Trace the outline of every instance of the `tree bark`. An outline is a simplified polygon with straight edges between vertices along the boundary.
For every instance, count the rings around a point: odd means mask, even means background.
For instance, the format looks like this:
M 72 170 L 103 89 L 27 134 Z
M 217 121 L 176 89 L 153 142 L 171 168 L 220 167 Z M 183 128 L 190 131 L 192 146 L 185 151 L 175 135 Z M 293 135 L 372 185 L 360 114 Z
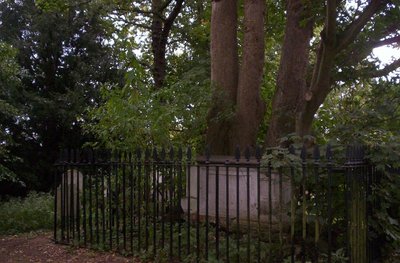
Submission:
M 229 154 L 234 151 L 229 147 L 233 144 L 234 139 L 232 136 L 232 121 L 233 108 L 236 103 L 238 80 L 238 57 L 237 34 L 237 0 L 221 0 L 212 2 L 211 27 L 211 79 L 214 90 L 211 108 L 208 115 L 208 128 L 206 138 L 206 142 L 211 148 L 212 154 Z
M 243 52 L 242 62 L 240 71 L 237 95 L 237 104 L 234 134 L 235 144 L 239 145 L 242 149 L 247 146 L 255 146 L 259 127 L 263 119 L 265 111 L 265 104 L 262 100 L 260 92 L 263 77 L 264 61 L 264 32 L 265 10 L 266 5 L 265 0 L 254 0 L 252 1 L 245 1 L 244 6 L 244 29 Z M 232 149 L 236 145 L 231 145 Z
M 171 12 L 168 17 L 164 18 L 164 11 L 170 3 L 165 3 L 161 0 L 152 0 L 151 5 L 152 14 L 151 35 L 152 40 L 153 66 L 152 71 L 154 82 L 155 90 L 159 90 L 163 87 L 166 75 L 167 64 L 166 61 L 166 47 L 168 43 L 168 38 L 173 24 L 176 18 L 180 12 L 182 8 L 184 0 L 177 0 Z
M 332 71 L 335 65 L 335 59 L 339 53 L 344 51 L 351 43 L 353 43 L 361 31 L 364 27 L 378 11 L 386 5 L 387 1 L 383 0 L 372 0 L 359 16 L 339 35 L 336 30 L 337 4 L 336 0 L 327 0 L 327 11 L 325 25 L 324 29 L 321 33 L 321 40 L 317 55 L 317 61 L 314 67 L 313 75 L 311 83 L 303 98 L 303 107 L 297 121 L 297 127 L 296 131 L 298 135 L 303 136 L 311 133 L 313 118 L 331 90 L 332 81 Z
M 305 18 L 306 10 L 302 0 L 289 0 L 287 6 L 287 20 L 285 28 L 285 35 L 282 50 L 281 60 L 277 80 L 277 85 L 272 104 L 272 113 L 268 130 L 265 142 L 267 146 L 275 146 L 279 144 L 279 139 L 283 136 L 296 132 L 296 118 L 300 113 L 302 109 L 304 101 L 303 99 L 306 89 L 307 70 L 309 58 L 310 42 L 312 35 L 312 21 L 305 25 L 301 25 L 301 21 Z
M 163 33 L 162 8 L 162 0 L 152 0 L 151 5 L 151 9 L 153 13 L 152 15 L 151 34 L 152 41 L 151 43 L 152 47 L 153 59 L 153 65 L 152 72 L 154 80 L 154 86 L 156 90 L 161 89 L 164 83 L 165 78 L 166 74 L 166 60 L 165 56 L 166 52 L 166 45 L 162 43 L 164 42 L 162 31 Z

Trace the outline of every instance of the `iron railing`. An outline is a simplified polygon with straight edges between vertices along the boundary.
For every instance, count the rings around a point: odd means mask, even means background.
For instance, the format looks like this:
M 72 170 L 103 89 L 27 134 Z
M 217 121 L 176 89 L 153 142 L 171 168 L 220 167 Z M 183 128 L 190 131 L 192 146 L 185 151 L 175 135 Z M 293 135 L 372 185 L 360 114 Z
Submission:
M 362 147 L 349 147 L 345 158 L 334 158 L 330 145 L 321 154 L 318 146 L 309 151 L 305 146 L 297 150 L 293 146 L 276 154 L 271 153 L 262 158 L 260 149 L 245 149 L 242 153 L 237 149 L 235 156 L 210 156 L 207 150 L 204 156 L 193 159 L 190 147 L 184 154 L 182 149 L 138 150 L 133 153 L 123 153 L 111 154 L 107 151 L 79 150 L 63 151 L 56 165 L 55 188 L 54 238 L 56 242 L 109 250 L 116 250 L 124 254 L 142 255 L 152 259 L 166 257 L 172 261 L 201 262 L 335 262 L 340 258 L 349 262 L 369 262 L 372 258 L 368 235 L 370 228 L 368 217 L 373 211 L 373 189 L 375 169 L 365 161 Z

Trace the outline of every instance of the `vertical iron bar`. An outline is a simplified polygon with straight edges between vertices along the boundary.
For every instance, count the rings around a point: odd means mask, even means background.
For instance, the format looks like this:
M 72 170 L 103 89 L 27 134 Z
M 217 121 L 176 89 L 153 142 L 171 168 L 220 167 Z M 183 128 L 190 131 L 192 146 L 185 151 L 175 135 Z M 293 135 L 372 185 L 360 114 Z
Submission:
M 64 157 L 65 157 L 64 151 L 62 151 L 61 164 L 61 176 L 60 189 L 61 209 L 61 240 L 64 241 L 65 239 L 65 187 L 65 177 L 64 179 L 65 173 L 65 161 Z
M 136 186 L 134 182 L 134 166 L 131 153 L 129 153 L 129 157 L 128 159 L 129 165 L 130 193 L 129 204 L 130 202 L 130 228 L 129 232 L 130 236 L 130 250 L 133 255 L 134 249 L 133 239 L 134 223 L 134 211 L 135 207 L 134 206 L 135 198 L 134 189 Z
M 81 173 L 79 171 L 77 174 L 77 180 L 76 185 L 77 183 L 76 190 L 76 217 L 77 231 L 78 245 L 80 245 L 81 234 L 80 231 L 80 184 L 79 182 L 81 177 Z M 76 151 L 78 152 L 75 152 L 75 159 L 77 164 L 80 165 L 80 151 Z
M 65 204 L 65 226 L 67 243 L 71 242 L 70 241 L 70 226 L 69 222 L 70 212 L 69 206 L 70 208 L 70 192 L 68 187 L 69 175 L 69 167 L 70 163 L 69 152 L 71 150 L 67 150 L 69 151 L 66 151 L 66 159 L 65 170 L 63 174 L 64 180 L 64 188 L 65 196 L 64 200 Z
M 58 207 L 58 200 L 57 181 L 57 171 L 58 165 L 54 170 L 54 210 L 53 227 L 53 238 L 55 243 L 57 243 L 58 242 L 57 237 L 57 223 L 58 225 L 57 217 L 58 213 L 57 209 Z
M 156 254 L 157 244 L 157 234 L 156 236 L 157 230 L 158 210 L 158 185 L 159 185 L 157 181 L 159 177 L 158 178 L 157 159 L 157 151 L 155 147 L 153 150 L 153 161 L 152 159 L 153 175 L 152 191 L 153 201 L 153 256 L 157 255 Z
M 260 170 L 261 150 L 257 145 L 255 155 L 257 162 L 256 167 L 257 165 L 257 179 L 256 177 L 257 183 L 257 228 L 258 232 L 257 239 L 257 262 L 260 263 L 261 261 L 261 195 L 260 191 L 261 191 L 260 183 L 261 179 Z
M 216 166 L 215 184 L 216 188 L 216 196 L 215 200 L 216 214 L 216 226 L 215 231 L 216 241 L 215 246 L 216 244 L 216 256 L 217 262 L 220 258 L 219 257 L 219 244 L 220 240 L 219 238 L 219 234 L 220 228 L 219 230 L 220 225 L 219 216 L 219 166 Z
M 112 197 L 113 195 L 111 178 L 113 171 L 116 176 L 117 172 L 116 164 L 115 160 L 111 160 L 115 162 L 112 162 L 110 163 L 111 167 L 110 172 L 107 177 L 107 181 L 108 187 L 107 186 L 108 193 L 107 198 L 108 196 L 109 214 L 109 249 L 112 250 L 113 246 L 113 220 L 114 218 L 113 213 L 113 209 L 112 204 L 113 206 Z
M 106 242 L 106 219 L 105 210 L 106 206 L 105 197 L 105 176 L 104 174 L 106 170 L 107 172 L 107 168 L 106 164 L 107 160 L 103 160 L 104 163 L 101 170 L 101 200 L 102 224 L 102 244 L 103 248 L 105 248 Z
M 165 179 L 166 167 L 165 150 L 166 149 L 162 148 L 161 153 L 161 163 L 159 164 L 161 167 L 160 171 L 161 175 L 161 218 L 161 246 L 163 250 L 165 246 L 165 198 L 166 191 L 165 186 L 166 179 L 165 181 Z
M 148 251 L 149 241 L 149 180 L 151 175 L 149 170 L 150 168 L 150 150 L 147 148 L 145 152 L 145 156 L 144 177 L 144 192 L 145 208 L 144 213 L 145 211 L 145 251 Z
M 350 168 L 346 166 L 345 171 L 345 188 L 344 186 L 345 192 L 345 218 L 344 216 L 345 222 L 346 236 L 345 240 L 346 248 L 346 254 L 349 258 L 349 262 L 351 262 L 350 244 L 349 241 L 350 237 L 349 220 L 348 215 L 349 211 L 349 202 L 350 196 L 349 198 L 350 193 L 349 188 L 350 181 L 349 180 L 349 174 Z M 347 159 L 347 162 L 351 162 L 351 158 L 350 149 L 348 146 L 346 155 Z
M 141 214 L 142 202 L 141 198 L 142 194 L 141 190 L 142 184 L 142 178 L 141 174 L 142 166 L 141 153 L 141 149 L 137 149 L 136 154 L 137 170 L 138 178 L 137 182 L 138 190 L 137 199 L 138 199 L 137 203 L 138 223 L 138 252 L 140 252 L 142 246 L 141 243 Z
M 369 206 L 368 193 L 369 191 L 368 186 L 369 188 L 368 182 L 369 170 L 369 166 L 365 162 L 364 169 L 364 175 L 363 179 L 364 191 L 364 197 L 363 195 L 364 201 L 364 212 L 363 216 L 365 225 L 364 236 L 365 243 L 363 247 L 363 252 L 366 262 L 370 262 L 368 247 L 369 240 L 368 239 L 368 224 Z
M 182 159 L 183 155 L 182 148 L 179 148 L 178 153 L 178 190 L 177 207 L 179 210 L 179 212 L 181 212 L 181 208 L 182 190 Z M 181 253 L 182 235 L 182 219 L 180 214 L 178 220 L 178 260 L 181 261 Z
M 278 181 L 279 187 L 279 257 L 284 257 L 283 256 L 283 188 L 282 167 L 280 167 L 278 173 L 279 178 L 278 176 L 279 183 Z M 283 260 L 282 258 L 280 259 Z
M 85 172 L 84 171 L 82 178 L 82 193 L 83 199 L 82 203 L 83 211 L 83 221 L 82 223 L 83 227 L 83 231 L 84 245 L 86 248 L 87 244 L 87 228 L 86 215 L 87 217 L 86 208 L 86 189 L 87 185 L 86 180 L 87 173 Z M 89 160 L 84 160 L 87 161 Z M 87 163 L 86 164 L 87 166 Z
M 119 243 L 120 245 L 120 239 L 119 241 L 120 235 L 120 227 L 119 223 L 120 220 L 119 215 L 120 217 L 119 210 L 119 167 L 121 164 L 121 158 L 120 153 L 117 153 L 116 156 L 116 165 L 115 184 L 115 210 L 116 218 L 115 216 L 116 224 L 116 230 L 115 228 L 116 236 L 116 247 L 118 251 L 120 248 Z
M 95 214 L 96 232 L 96 243 L 98 246 L 100 241 L 99 232 L 99 188 L 98 183 L 99 185 L 99 179 L 98 170 L 100 166 L 99 167 L 95 161 L 94 168 L 95 166 L 95 175 L 94 173 L 95 179 L 95 201 L 96 205 L 95 210 Z M 99 161 L 99 158 L 96 158 L 97 162 Z
M 196 250 L 197 260 L 195 261 L 199 262 L 200 260 L 200 167 L 201 166 L 197 165 L 197 189 L 196 208 Z
M 205 199 L 206 205 L 206 225 L 205 244 L 205 260 L 208 261 L 208 256 L 209 242 L 208 238 L 209 232 L 209 162 L 210 155 L 209 152 L 208 148 L 207 146 L 205 154 L 206 160 L 205 164 L 206 166 L 206 201 Z
M 314 242 L 315 248 L 315 262 L 319 262 L 319 245 L 320 229 L 319 218 L 320 220 L 319 195 L 319 190 L 320 192 L 319 185 L 319 177 L 320 157 L 320 153 L 318 145 L 317 144 L 314 148 L 313 156 L 314 158 L 314 170 L 315 188 L 314 193 L 315 191 L 315 207 L 316 211 L 315 218 L 315 238 Z
M 72 235 L 72 242 L 74 245 L 75 241 L 75 217 L 74 212 L 75 208 L 74 191 L 74 168 L 74 150 L 71 150 L 70 155 L 71 164 L 70 175 L 70 195 L 71 193 L 70 200 L 70 224 Z
M 366 213 L 366 227 L 367 225 L 366 234 L 366 238 L 367 242 L 366 246 L 367 252 L 367 256 L 368 262 L 371 262 L 373 258 L 372 247 L 373 249 L 372 242 L 371 240 L 370 242 L 369 232 L 370 234 L 371 227 L 369 223 L 369 217 L 372 216 L 372 211 L 373 207 L 374 197 L 372 190 L 373 185 L 373 173 L 374 167 L 370 164 L 368 164 L 367 172 L 366 189 L 366 200 L 367 204 Z
M 236 164 L 236 228 L 237 226 L 236 233 L 236 247 L 237 251 L 236 256 L 236 262 L 239 263 L 240 259 L 240 252 L 239 254 L 240 248 L 240 191 L 240 179 L 239 166 L 240 154 L 240 150 L 238 146 L 237 145 L 235 154 Z
M 123 230 L 123 247 L 124 251 L 126 251 L 127 235 L 126 237 L 127 232 L 126 225 L 126 168 L 127 156 L 126 152 L 124 152 L 122 158 L 122 183 L 122 212 L 123 216 L 122 221 L 123 226 L 122 232 Z
M 89 153 L 91 153 L 90 158 L 90 164 L 91 168 L 89 172 L 89 212 L 89 232 L 90 245 L 93 245 L 93 220 L 92 216 L 93 212 L 92 205 L 92 175 L 94 172 L 94 152 L 93 150 Z
M 332 193 L 332 156 L 333 158 L 332 152 L 331 145 L 328 145 L 327 148 L 326 156 L 327 160 L 327 165 L 328 185 L 328 225 L 327 223 L 328 241 L 328 263 L 332 263 Z
M 301 244 L 302 256 L 301 261 L 302 259 L 302 263 L 306 263 L 306 249 L 305 245 L 307 232 L 307 206 L 306 187 L 307 173 L 306 166 L 307 150 L 305 145 L 303 145 L 301 153 L 302 165 L 302 239 Z
M 65 196 L 64 200 L 65 204 L 65 226 L 67 242 L 68 244 L 70 241 L 70 231 L 69 218 L 70 214 L 69 210 L 70 204 L 70 199 L 69 195 L 68 182 L 69 172 L 68 174 L 69 160 L 69 151 L 65 154 L 67 154 L 67 159 L 66 168 L 63 174 L 64 180 L 64 188 Z
M 91 160 L 90 159 L 91 170 L 89 176 L 89 221 L 90 241 L 90 245 L 93 246 L 93 202 L 93 195 L 92 197 L 93 191 L 93 175 L 94 175 L 96 171 L 95 164 L 94 151 L 92 151 Z
M 227 159 L 225 163 L 226 171 L 225 175 L 226 181 L 226 225 L 226 261 L 229 263 L 230 261 L 230 237 L 230 224 L 229 197 L 229 162 Z
M 191 162 L 192 152 L 190 146 L 187 151 L 187 192 L 188 190 L 187 195 L 187 255 L 189 255 L 191 250 L 190 247 L 190 239 L 191 235 L 190 231 L 191 225 L 190 221 L 191 219 Z
M 291 227 L 290 225 L 291 235 L 290 239 L 291 241 L 291 251 L 290 255 L 291 259 L 291 263 L 295 263 L 295 230 L 296 210 L 297 203 L 296 196 L 295 173 L 294 164 L 290 164 L 290 174 L 291 194 L 291 199 L 290 203 L 291 207 L 290 215 Z M 290 145 L 289 149 L 289 153 L 294 157 L 295 153 L 295 149 L 293 145 Z
M 250 160 L 250 150 L 247 146 L 245 151 L 246 167 L 247 165 L 246 169 L 247 189 L 247 235 L 247 262 L 251 262 L 250 245 L 251 236 L 250 221 L 250 166 L 249 162 Z
M 169 227 L 170 225 L 169 234 L 169 257 L 172 261 L 173 253 L 173 216 L 172 214 L 174 210 L 178 213 L 177 209 L 173 209 L 174 187 L 175 178 L 174 177 L 174 154 L 172 146 L 169 151 L 169 173 L 168 177 L 169 187 L 169 208 L 168 215 L 170 222 Z
M 268 228 L 268 235 L 269 251 L 268 262 L 272 262 L 272 252 L 273 254 L 272 247 L 272 167 L 270 161 L 268 164 L 268 205 L 269 209 L 268 216 L 269 219 L 268 220 L 269 227 Z

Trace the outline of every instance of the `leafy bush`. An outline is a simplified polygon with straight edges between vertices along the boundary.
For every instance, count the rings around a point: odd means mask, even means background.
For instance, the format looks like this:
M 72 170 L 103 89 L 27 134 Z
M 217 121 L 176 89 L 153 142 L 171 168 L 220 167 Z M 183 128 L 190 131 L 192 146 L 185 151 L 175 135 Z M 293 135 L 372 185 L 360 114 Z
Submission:
M 49 194 L 32 192 L 25 199 L 13 198 L 6 202 L 0 203 L 0 234 L 12 234 L 45 229 L 51 229 L 53 225 L 53 210 L 54 204 L 53 197 Z

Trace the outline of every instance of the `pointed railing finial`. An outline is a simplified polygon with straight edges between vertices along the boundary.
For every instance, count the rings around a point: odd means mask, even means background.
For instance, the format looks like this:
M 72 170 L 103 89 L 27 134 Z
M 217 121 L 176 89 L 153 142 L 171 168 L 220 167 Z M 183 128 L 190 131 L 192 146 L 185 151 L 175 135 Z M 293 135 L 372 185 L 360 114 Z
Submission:
M 174 150 L 175 149 L 171 146 L 169 150 L 168 156 L 169 154 L 169 160 L 172 161 L 173 161 L 175 156 Z
M 305 162 L 307 157 L 307 150 L 306 145 L 303 145 L 301 152 L 300 157 L 301 158 L 303 162 Z
M 181 145 L 178 150 L 178 157 L 179 161 L 181 161 L 183 157 L 183 151 Z
M 188 147 L 187 152 L 187 158 L 189 162 L 191 161 L 192 157 L 192 151 L 191 147 Z
M 256 147 L 255 154 L 255 156 L 258 162 L 259 161 L 261 160 L 261 148 L 258 144 Z
M 289 153 L 291 154 L 295 154 L 295 148 L 293 144 L 292 143 L 289 147 Z
M 236 161 L 239 161 L 240 159 L 240 154 L 241 156 L 240 149 L 239 145 L 237 145 L 235 149 L 235 157 Z
M 145 153 L 145 159 L 147 162 L 150 158 L 151 153 L 149 148 L 146 148 Z
M 136 148 L 136 156 L 137 160 L 140 160 L 142 156 L 141 148 L 137 147 L 139 148 Z
M 157 161 L 158 159 L 158 154 L 157 149 L 155 146 L 153 149 L 153 153 L 152 158 L 153 156 L 153 161 Z
M 210 148 L 208 144 L 205 148 L 205 155 L 206 161 L 209 161 L 210 159 Z
M 315 161 L 319 161 L 320 159 L 320 150 L 318 145 L 315 145 L 313 151 L 313 157 Z
M 326 154 L 326 158 L 328 162 L 331 162 L 333 158 L 333 153 L 331 144 L 329 144 L 327 145 Z
M 250 159 L 250 154 L 251 156 L 250 152 L 250 148 L 248 145 L 245 150 L 244 157 L 245 155 L 246 161 L 249 161 Z

